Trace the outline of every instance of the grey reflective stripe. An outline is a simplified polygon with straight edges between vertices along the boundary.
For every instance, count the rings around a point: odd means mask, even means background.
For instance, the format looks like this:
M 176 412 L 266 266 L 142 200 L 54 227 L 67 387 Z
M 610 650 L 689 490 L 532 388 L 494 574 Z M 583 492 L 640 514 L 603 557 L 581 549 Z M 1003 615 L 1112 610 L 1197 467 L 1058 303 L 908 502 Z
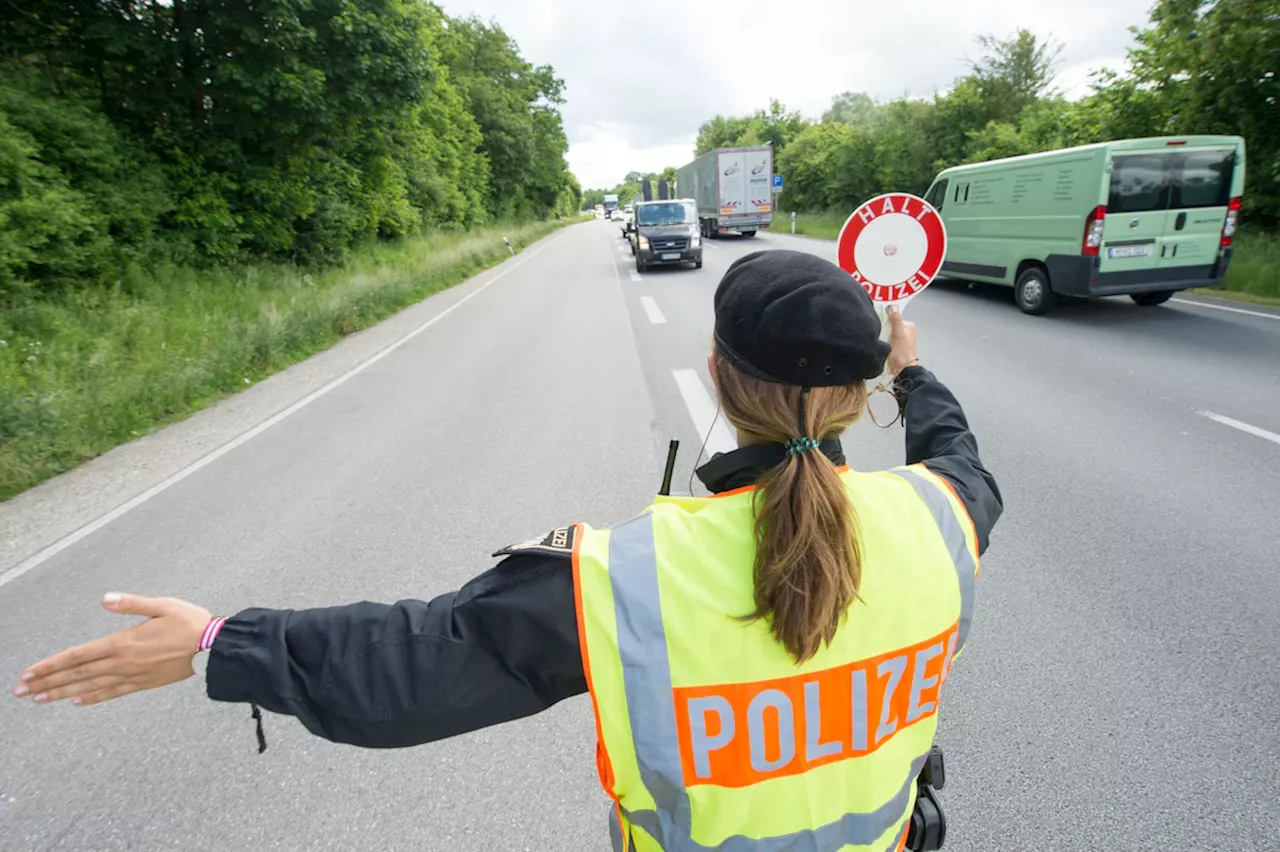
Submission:
M 938 486 L 919 474 L 900 467 L 890 472 L 910 483 L 931 512 L 951 555 L 958 579 L 961 602 L 958 636 L 952 657 L 961 650 L 966 640 L 972 619 L 974 607 L 976 565 L 961 523 L 951 504 Z
M 608 573 L 614 598 L 618 647 L 634 747 L 641 779 L 655 803 L 655 810 L 623 811 L 628 820 L 648 833 L 668 852 L 830 852 L 849 845 L 864 846 L 875 842 L 904 820 L 912 789 L 925 761 L 925 754 L 914 760 L 900 790 L 887 802 L 872 812 L 847 814 L 826 826 L 768 838 L 731 837 L 714 846 L 706 846 L 692 839 L 692 815 L 681 762 L 671 672 L 661 608 L 652 514 L 647 512 L 611 529 Z M 855 736 L 866 736 L 867 719 L 855 719 Z M 615 851 L 621 849 L 621 833 L 610 831 Z
M 659 810 L 674 825 L 659 837 L 666 837 L 677 825 L 687 835 L 691 821 L 690 805 L 683 779 L 673 693 L 673 687 L 661 610 L 651 513 L 646 512 L 611 530 L 609 553 L 609 574 L 615 605 L 617 638 L 632 735 L 641 778 Z
M 904 831 L 906 813 L 912 790 L 925 762 L 925 755 L 912 762 L 907 779 L 892 799 L 874 811 L 866 813 L 850 813 L 833 822 L 812 830 L 804 830 L 790 834 L 763 838 L 750 838 L 740 835 L 731 836 L 715 846 L 707 846 L 693 840 L 688 833 L 664 835 L 660 832 L 670 829 L 670 823 L 655 811 L 623 812 L 628 820 L 657 839 L 664 852 L 834 852 L 850 845 L 870 845 L 900 822 Z M 887 849 L 895 851 L 902 834 L 895 832 Z

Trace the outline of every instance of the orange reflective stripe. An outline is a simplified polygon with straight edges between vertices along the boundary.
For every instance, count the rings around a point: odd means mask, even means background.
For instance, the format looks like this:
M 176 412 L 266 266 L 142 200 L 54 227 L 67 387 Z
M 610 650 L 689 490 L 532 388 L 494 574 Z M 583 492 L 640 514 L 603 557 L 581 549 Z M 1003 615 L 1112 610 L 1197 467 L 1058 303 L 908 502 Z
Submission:
M 749 485 L 727 491 L 718 493 L 711 495 L 712 499 L 721 498 L 726 498 L 749 492 L 756 490 L 758 486 L 754 485 Z M 850 467 L 847 464 L 838 466 L 835 470 L 838 475 L 844 474 L 850 471 Z
M 754 491 L 757 489 L 757 485 L 749 485 L 711 495 L 712 498 L 726 498 Z
M 958 624 L 922 642 L 869 659 L 806 674 L 765 681 L 672 688 L 685 786 L 712 785 L 739 789 L 773 778 L 797 775 L 823 765 L 870 754 L 899 731 L 935 714 L 958 636 Z

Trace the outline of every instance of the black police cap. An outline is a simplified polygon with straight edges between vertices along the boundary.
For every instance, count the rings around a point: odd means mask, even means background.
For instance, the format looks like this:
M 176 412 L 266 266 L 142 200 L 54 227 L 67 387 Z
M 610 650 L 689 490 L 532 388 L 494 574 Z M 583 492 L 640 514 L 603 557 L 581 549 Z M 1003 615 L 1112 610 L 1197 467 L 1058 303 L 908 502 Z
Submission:
M 723 277 L 715 294 L 715 338 L 720 352 L 739 368 L 761 380 L 804 387 L 851 385 L 880 376 L 890 351 L 889 344 L 879 339 L 881 320 L 868 294 L 845 272 L 836 265 L 809 254 L 787 250 L 768 250 L 751 253 L 733 263 Z

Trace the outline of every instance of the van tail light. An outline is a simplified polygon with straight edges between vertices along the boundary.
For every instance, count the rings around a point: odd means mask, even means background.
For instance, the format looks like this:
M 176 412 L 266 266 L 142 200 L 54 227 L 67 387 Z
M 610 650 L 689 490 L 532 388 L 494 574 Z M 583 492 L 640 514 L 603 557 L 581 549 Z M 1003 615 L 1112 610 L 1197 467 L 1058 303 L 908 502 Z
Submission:
M 1231 247 L 1237 226 L 1239 212 L 1242 201 L 1241 196 L 1230 199 L 1221 237 L 1221 247 Z
M 1105 223 L 1106 206 L 1098 206 L 1090 214 L 1086 222 L 1082 250 L 1083 256 L 1098 256 Z

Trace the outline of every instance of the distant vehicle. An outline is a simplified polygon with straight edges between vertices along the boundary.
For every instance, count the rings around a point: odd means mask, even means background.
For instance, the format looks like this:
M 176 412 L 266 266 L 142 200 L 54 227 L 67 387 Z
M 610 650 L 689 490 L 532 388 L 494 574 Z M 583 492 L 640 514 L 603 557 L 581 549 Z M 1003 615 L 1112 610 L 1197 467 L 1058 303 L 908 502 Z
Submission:
M 681 195 L 691 197 L 696 201 L 700 230 L 704 237 L 714 238 L 720 234 L 736 231 L 747 237 L 753 237 L 759 229 L 768 228 L 772 217 L 772 195 L 773 153 L 770 146 L 754 147 L 718 148 L 704 154 L 677 170 L 677 189 Z
M 610 194 L 603 197 L 603 205 L 605 218 L 612 219 L 619 206 L 619 202 L 618 195 L 614 194 Z
M 628 223 L 627 232 L 638 271 L 642 272 L 655 265 L 681 265 L 692 262 L 696 268 L 701 268 L 703 252 L 696 205 L 692 198 L 638 202 L 635 206 L 634 219 Z
M 1162 305 L 1179 290 L 1220 286 L 1228 268 L 1244 187 L 1245 141 L 1239 136 L 1188 136 L 1122 140 L 950 168 L 938 174 L 925 198 L 940 211 L 948 234 L 943 274 L 962 279 L 1012 286 L 1019 309 L 1036 316 L 1050 312 L 1060 296 L 1092 297 L 1128 295 L 1140 306 Z

